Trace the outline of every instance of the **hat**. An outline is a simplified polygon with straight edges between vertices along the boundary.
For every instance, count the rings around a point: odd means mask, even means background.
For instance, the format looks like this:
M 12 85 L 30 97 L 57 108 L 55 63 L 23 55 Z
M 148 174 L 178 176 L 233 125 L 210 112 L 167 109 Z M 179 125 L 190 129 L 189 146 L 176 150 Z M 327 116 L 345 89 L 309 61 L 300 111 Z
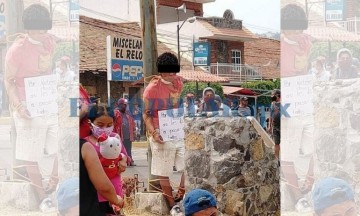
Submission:
M 123 104 L 127 104 L 128 102 L 128 100 L 124 98 L 120 98 L 118 101 L 118 105 Z
M 64 181 L 58 188 L 56 196 L 57 196 L 58 210 L 61 212 L 73 207 L 79 205 L 79 177 L 74 177 Z
M 184 202 L 185 216 L 189 216 L 195 213 L 211 207 L 216 207 L 216 200 L 214 196 L 209 192 L 205 190 L 201 189 L 194 189 L 185 195 Z
M 205 97 L 205 92 L 209 91 L 213 91 L 212 92 L 215 96 L 215 92 L 214 89 L 210 87 L 206 87 L 203 91 L 203 97 Z
M 247 101 L 248 99 L 248 98 L 244 96 L 243 98 L 242 96 L 240 100 L 243 101 Z
M 59 59 L 63 62 L 69 62 L 70 61 L 70 57 L 66 56 L 64 56 Z
M 336 204 L 338 204 L 348 200 L 353 200 L 354 198 L 354 194 L 352 189 L 348 183 L 341 179 L 340 179 L 333 177 L 329 177 L 322 180 L 315 185 L 313 191 L 312 190 L 312 195 L 314 210 L 317 212 L 327 208 Z

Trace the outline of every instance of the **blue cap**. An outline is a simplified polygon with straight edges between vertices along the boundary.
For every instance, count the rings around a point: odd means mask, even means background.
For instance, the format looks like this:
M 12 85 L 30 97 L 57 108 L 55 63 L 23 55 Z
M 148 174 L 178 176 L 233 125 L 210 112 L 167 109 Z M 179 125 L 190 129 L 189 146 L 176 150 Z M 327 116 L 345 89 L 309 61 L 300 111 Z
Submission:
M 313 190 L 312 195 L 314 210 L 317 212 L 325 209 L 336 204 L 338 204 L 348 200 L 353 200 L 354 198 L 354 194 L 352 189 L 350 185 L 345 181 L 344 180 L 333 177 L 329 177 L 322 180 L 316 184 Z
M 57 195 L 58 209 L 60 212 L 76 206 L 79 205 L 79 177 L 75 177 L 68 179 L 61 183 L 57 191 Z
M 214 196 L 209 192 L 205 190 L 201 189 L 194 189 L 185 195 L 184 202 L 185 216 L 190 216 L 195 213 L 208 208 L 212 207 L 216 207 L 216 200 Z

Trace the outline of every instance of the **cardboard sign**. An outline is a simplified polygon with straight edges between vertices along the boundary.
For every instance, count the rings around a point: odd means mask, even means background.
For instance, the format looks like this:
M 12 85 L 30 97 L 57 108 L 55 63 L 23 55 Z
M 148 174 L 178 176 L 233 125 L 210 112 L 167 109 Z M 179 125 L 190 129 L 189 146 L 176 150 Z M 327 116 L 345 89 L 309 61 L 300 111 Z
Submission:
M 304 76 L 300 76 L 285 78 L 281 78 L 281 101 L 283 108 L 287 103 L 290 106 L 286 110 L 290 116 L 290 117 L 297 116 L 309 115 L 313 114 L 313 75 L 305 75 Z
M 159 120 L 160 134 L 162 137 L 164 141 L 179 140 L 180 140 L 184 139 L 185 135 L 184 130 L 184 116 L 183 109 L 170 109 L 172 110 L 168 110 L 160 111 L 158 112 Z
M 58 113 L 57 96 L 57 77 L 54 73 L 54 75 L 50 75 L 28 78 L 24 78 L 25 86 L 26 100 L 27 108 L 31 115 L 31 117 L 35 117 L 45 115 Z

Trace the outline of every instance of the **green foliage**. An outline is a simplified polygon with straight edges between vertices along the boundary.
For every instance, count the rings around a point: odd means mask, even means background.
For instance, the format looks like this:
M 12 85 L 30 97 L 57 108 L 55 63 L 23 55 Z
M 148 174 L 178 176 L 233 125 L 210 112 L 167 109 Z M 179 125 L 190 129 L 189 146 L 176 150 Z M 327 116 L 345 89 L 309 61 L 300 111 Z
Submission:
M 196 82 L 188 82 L 184 84 L 184 87 L 182 92 L 181 97 L 183 97 L 188 93 L 194 93 L 196 96 Z M 220 84 L 216 83 L 211 83 L 210 86 L 211 87 L 215 90 L 216 94 L 223 98 L 224 97 L 223 92 L 222 86 Z M 207 83 L 198 83 L 198 90 L 202 92 L 203 90 L 203 89 L 207 87 Z
M 53 60 L 53 61 L 57 61 L 63 56 L 67 56 L 71 57 L 73 54 L 73 49 L 76 49 L 74 50 L 78 49 L 75 47 L 73 48 L 73 43 L 71 42 L 62 42 L 58 44 L 57 44 L 54 55 Z
M 258 90 L 264 90 L 259 92 L 264 93 L 266 92 L 266 90 L 280 89 L 280 79 L 276 79 L 275 81 L 266 80 L 262 81 L 255 81 L 247 82 L 242 84 L 241 87 L 251 89 L 255 91 Z M 271 104 L 271 98 L 268 96 L 260 96 L 262 97 L 258 97 L 258 104 L 262 104 L 266 105 L 267 104 Z
M 313 46 L 312 47 L 309 59 L 309 62 L 311 62 L 321 55 L 322 56 L 324 56 L 329 60 L 327 61 L 336 62 L 337 55 L 337 51 L 342 48 L 346 48 L 350 50 L 352 52 L 353 56 L 353 57 L 360 58 L 360 44 L 357 42 L 314 42 Z M 331 52 L 330 50 L 331 47 Z

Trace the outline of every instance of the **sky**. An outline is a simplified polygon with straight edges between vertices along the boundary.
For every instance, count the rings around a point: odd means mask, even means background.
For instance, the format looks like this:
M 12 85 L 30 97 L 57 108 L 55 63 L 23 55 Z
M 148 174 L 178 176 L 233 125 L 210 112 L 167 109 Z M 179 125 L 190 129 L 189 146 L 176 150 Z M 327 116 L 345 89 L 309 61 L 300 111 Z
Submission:
M 243 25 L 250 30 L 255 33 L 264 33 L 269 31 L 274 32 L 280 32 L 280 0 L 215 0 L 217 1 L 210 3 L 203 4 L 204 16 L 217 16 L 222 17 L 225 10 L 230 9 L 234 13 L 235 19 L 243 20 Z

